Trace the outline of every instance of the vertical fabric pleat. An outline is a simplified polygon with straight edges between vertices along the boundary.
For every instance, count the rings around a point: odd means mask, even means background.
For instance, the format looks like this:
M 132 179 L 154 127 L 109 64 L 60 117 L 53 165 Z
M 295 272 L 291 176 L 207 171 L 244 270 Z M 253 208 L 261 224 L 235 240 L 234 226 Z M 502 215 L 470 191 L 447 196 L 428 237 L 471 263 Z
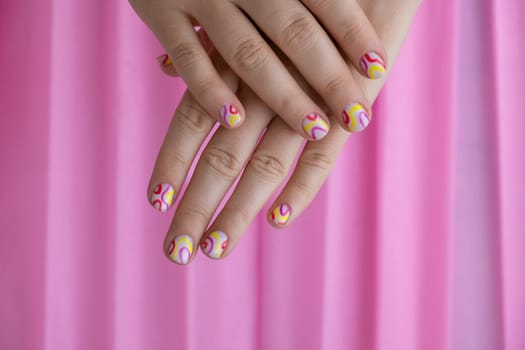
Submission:
M 46 248 L 47 192 L 49 138 L 48 131 L 49 126 L 50 36 L 50 22 L 51 14 L 49 1 L 22 0 L 14 2 L 0 1 L 0 193 L 0 349 L 43 349 L 44 340 L 45 314 L 44 290 L 47 283 L 45 277 L 47 253 Z
M 525 70 L 522 64 L 513 64 L 513 58 L 525 56 L 525 47 L 523 35 L 525 31 L 525 3 L 520 1 L 492 1 L 492 25 L 493 51 L 491 55 L 494 61 L 494 84 L 497 88 L 493 95 L 495 106 L 495 116 L 490 117 L 497 126 L 498 152 L 497 156 L 498 162 L 493 169 L 498 172 L 499 184 L 499 207 L 497 208 L 500 220 L 500 263 L 501 275 L 499 288 L 502 299 L 503 317 L 501 327 L 503 331 L 503 345 L 506 350 L 518 350 L 525 349 L 525 229 L 525 138 L 522 133 L 525 128 L 524 106 L 525 88 L 523 81 Z
M 525 350 L 525 148 L 523 108 L 525 71 L 518 61 L 525 53 L 525 4 L 519 0 L 423 1 L 402 52 L 374 108 L 374 120 L 367 132 L 350 137 L 329 179 L 310 206 L 288 231 L 270 228 L 262 212 L 228 258 L 217 263 L 199 255 L 191 265 L 182 269 L 165 260 L 161 245 L 172 216 L 152 210 L 146 200 L 146 188 L 155 158 L 174 110 L 185 88 L 182 81 L 162 75 L 154 58 L 163 50 L 126 2 L 97 0 L 88 2 L 20 0 L 0 3 L 0 112 L 2 116 L 0 131 L 0 349 L 30 350 L 145 349 L 173 350 L 235 349 L 278 350 L 362 349 L 369 350 Z
M 113 343 L 114 329 L 113 325 L 115 246 L 115 213 L 119 205 L 115 202 L 117 181 L 116 164 L 117 155 L 115 138 L 117 134 L 114 104 L 115 96 L 118 91 L 113 68 L 115 63 L 110 55 L 115 34 L 113 22 L 115 2 L 100 1 L 81 3 L 56 0 L 51 3 L 50 83 L 49 88 L 49 152 L 46 240 L 44 247 L 46 252 L 45 325 L 45 349 L 97 349 L 110 348 Z

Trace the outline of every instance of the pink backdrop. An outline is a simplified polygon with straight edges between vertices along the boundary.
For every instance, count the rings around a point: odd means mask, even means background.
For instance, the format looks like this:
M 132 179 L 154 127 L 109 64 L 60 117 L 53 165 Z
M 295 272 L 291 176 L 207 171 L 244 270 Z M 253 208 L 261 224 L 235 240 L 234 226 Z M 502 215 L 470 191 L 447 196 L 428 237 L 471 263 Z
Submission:
M 261 215 L 228 259 L 217 263 L 200 255 L 192 265 L 183 269 L 168 262 L 162 254 L 162 240 L 171 217 L 151 210 L 145 198 L 145 189 L 161 138 L 184 87 L 180 82 L 161 75 L 154 58 L 162 51 L 125 1 L 0 0 L 0 230 L 0 350 L 136 349 L 225 350 L 352 349 L 403 350 L 424 349 L 525 350 L 525 73 L 521 60 L 525 57 L 525 2 L 521 0 L 425 0 L 391 77 L 376 106 L 375 121 L 366 133 L 351 138 L 327 184 L 304 215 L 287 231 L 272 230 Z M 350 178 L 355 186 L 344 186 Z

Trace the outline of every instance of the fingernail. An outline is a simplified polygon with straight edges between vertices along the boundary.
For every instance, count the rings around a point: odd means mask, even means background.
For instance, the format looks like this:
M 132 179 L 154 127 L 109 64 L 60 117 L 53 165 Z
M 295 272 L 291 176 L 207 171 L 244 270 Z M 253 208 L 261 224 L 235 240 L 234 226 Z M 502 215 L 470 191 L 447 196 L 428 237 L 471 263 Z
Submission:
M 359 132 L 363 130 L 368 126 L 370 122 L 370 118 L 368 114 L 364 108 L 360 103 L 350 103 L 343 111 L 342 117 L 344 123 L 347 127 L 348 131 L 353 132 Z
M 283 226 L 287 223 L 290 217 L 291 213 L 291 207 L 286 204 L 281 204 L 276 206 L 273 210 L 271 214 L 271 218 L 272 220 L 276 225 Z
M 155 208 L 162 212 L 167 211 L 171 206 L 173 201 L 174 193 L 174 188 L 170 184 L 164 183 L 156 186 L 151 196 L 150 201 L 151 205 Z
M 325 137 L 329 130 L 329 126 L 327 122 L 318 114 L 314 112 L 307 115 L 303 120 L 302 125 L 303 129 L 308 136 L 314 140 L 319 140 Z
M 221 107 L 220 113 L 221 117 L 225 124 L 231 128 L 235 127 L 241 122 L 242 118 L 240 113 L 236 107 L 234 105 L 230 104 L 226 104 Z
M 188 263 L 193 251 L 193 241 L 191 237 L 187 235 L 181 235 L 172 239 L 168 247 L 168 255 L 171 260 L 179 264 L 183 264 L 184 265 Z
M 377 79 L 381 77 L 385 74 L 386 70 L 385 63 L 377 53 L 371 51 L 363 55 L 360 62 L 363 70 L 367 76 L 371 79 Z
M 163 55 L 157 57 L 157 62 L 162 65 L 167 66 L 172 64 L 172 60 L 170 58 L 167 54 L 163 54 Z
M 201 248 L 206 255 L 211 258 L 218 259 L 221 257 L 229 242 L 228 237 L 225 232 L 219 231 L 213 231 L 205 238 L 201 244 Z

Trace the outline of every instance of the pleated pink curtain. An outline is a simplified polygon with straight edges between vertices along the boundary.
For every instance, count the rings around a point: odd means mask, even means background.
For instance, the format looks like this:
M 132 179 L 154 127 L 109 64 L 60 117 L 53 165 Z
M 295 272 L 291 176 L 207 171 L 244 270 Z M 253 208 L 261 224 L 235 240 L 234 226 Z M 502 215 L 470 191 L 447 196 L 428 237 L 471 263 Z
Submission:
M 171 217 L 150 209 L 144 193 L 154 159 L 172 113 L 184 88 L 181 82 L 161 75 L 154 59 L 162 50 L 125 1 L 18 0 L 0 2 L 0 231 L 0 349 L 60 350 L 65 349 L 229 349 L 254 349 L 501 350 L 525 350 L 525 164 L 524 69 L 519 60 L 525 56 L 525 3 L 520 0 L 425 0 L 392 74 L 375 107 L 375 121 L 367 132 L 350 139 L 332 175 L 311 206 L 289 231 L 273 231 L 260 216 L 229 258 L 217 263 L 200 255 L 191 266 L 180 268 L 168 262 L 162 254 L 162 240 Z

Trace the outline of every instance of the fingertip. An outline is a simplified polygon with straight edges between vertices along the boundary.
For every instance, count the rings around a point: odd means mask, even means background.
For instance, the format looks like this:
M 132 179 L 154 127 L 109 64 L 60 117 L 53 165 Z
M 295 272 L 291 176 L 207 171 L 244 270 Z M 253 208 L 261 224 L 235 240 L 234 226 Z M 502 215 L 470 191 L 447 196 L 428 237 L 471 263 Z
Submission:
M 215 230 L 211 232 L 201 241 L 200 246 L 201 249 L 206 256 L 214 260 L 218 260 L 228 255 L 226 253 L 230 240 L 228 235 L 223 231 Z
M 378 79 L 382 77 L 386 74 L 386 67 L 385 59 L 380 54 L 375 51 L 369 51 L 362 56 L 360 60 L 361 72 L 364 76 L 370 79 Z
M 268 221 L 273 227 L 281 229 L 287 227 L 289 223 L 292 213 L 292 209 L 290 205 L 286 203 L 278 203 L 280 204 L 275 204 L 269 212 L 267 216 Z
M 352 102 L 345 107 L 342 112 L 340 121 L 342 125 L 345 130 L 351 133 L 355 133 L 360 132 L 366 129 L 369 125 L 372 119 L 372 115 L 370 111 L 365 108 L 365 105 L 359 102 Z
M 308 139 L 313 141 L 317 141 L 323 139 L 328 133 L 330 129 L 330 124 L 326 117 L 320 116 L 322 115 L 316 112 L 312 112 L 303 118 L 301 126 Z
M 188 235 L 184 234 L 180 234 L 173 237 L 167 236 L 164 245 L 164 251 L 166 256 L 170 261 L 175 263 L 179 265 L 187 265 L 192 261 L 194 249 L 194 243 L 192 237 Z
M 242 111 L 232 103 L 224 103 L 219 110 L 219 115 L 221 123 L 227 128 L 233 129 L 241 126 L 244 121 L 244 119 Z
M 155 186 L 152 191 L 148 191 L 148 197 L 151 206 L 161 212 L 165 212 L 172 206 L 175 192 L 175 188 L 171 184 L 167 183 L 160 183 Z
M 171 59 L 167 54 L 159 55 L 156 59 L 162 71 L 167 75 L 175 77 L 179 77 L 179 75 L 172 63 L 173 63 Z

